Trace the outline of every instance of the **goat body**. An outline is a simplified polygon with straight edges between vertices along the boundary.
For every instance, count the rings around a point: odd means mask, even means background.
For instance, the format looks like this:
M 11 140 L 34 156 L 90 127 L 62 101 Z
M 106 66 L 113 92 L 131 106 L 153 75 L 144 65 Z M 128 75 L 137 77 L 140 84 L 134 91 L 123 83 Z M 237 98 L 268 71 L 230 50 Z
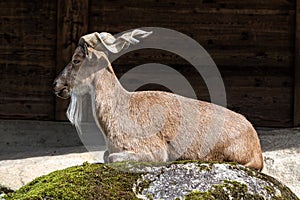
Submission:
M 105 134 L 108 148 L 107 161 L 112 162 L 127 160 L 161 162 L 176 160 L 230 161 L 234 161 L 249 167 L 258 169 L 262 169 L 263 165 L 262 153 L 259 140 L 256 132 L 251 123 L 247 120 L 243 116 L 223 107 L 210 103 L 192 99 L 166 92 L 156 91 L 129 92 L 124 89 L 118 80 L 105 54 L 95 50 L 90 50 L 89 54 L 94 58 L 90 60 L 97 60 L 92 63 L 86 58 L 82 48 L 78 47 L 73 57 L 77 55 L 83 56 L 79 72 L 77 71 L 76 77 L 84 77 L 73 81 L 71 90 L 75 93 L 82 94 L 88 91 L 91 92 L 94 106 L 94 114 L 99 126 Z M 62 75 L 56 79 L 57 83 L 62 80 L 64 76 Z M 90 70 L 98 67 L 99 70 L 95 70 L 91 73 Z M 55 90 L 59 91 L 57 84 Z M 88 76 L 83 74 L 89 74 L 93 74 Z

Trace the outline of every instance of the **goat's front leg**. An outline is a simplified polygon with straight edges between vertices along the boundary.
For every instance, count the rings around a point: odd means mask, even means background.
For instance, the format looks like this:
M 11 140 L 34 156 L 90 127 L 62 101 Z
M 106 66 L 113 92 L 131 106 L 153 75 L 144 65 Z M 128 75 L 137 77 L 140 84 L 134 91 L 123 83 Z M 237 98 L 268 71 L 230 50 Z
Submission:
M 142 152 L 138 152 L 138 153 L 131 151 L 125 151 L 121 152 L 109 154 L 108 158 L 108 162 L 110 163 L 112 162 L 131 161 L 150 162 L 165 162 L 168 160 L 168 156 L 166 151 L 160 151 L 159 154 L 154 154 Z
M 104 163 L 108 163 L 108 160 L 109 152 L 110 151 L 106 150 L 103 155 L 103 157 Z
M 114 153 L 108 155 L 107 160 L 110 163 L 114 162 L 131 161 L 139 161 L 139 157 L 133 152 L 126 151 L 122 152 Z

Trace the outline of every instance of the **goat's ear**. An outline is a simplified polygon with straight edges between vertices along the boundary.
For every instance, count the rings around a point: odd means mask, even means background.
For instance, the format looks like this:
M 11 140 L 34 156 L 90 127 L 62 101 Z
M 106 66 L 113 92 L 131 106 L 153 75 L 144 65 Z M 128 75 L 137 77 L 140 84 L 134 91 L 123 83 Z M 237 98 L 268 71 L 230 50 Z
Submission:
M 82 50 L 85 55 L 88 56 L 89 55 L 88 46 L 86 43 L 83 43 L 78 45 L 80 47 L 81 47 Z
M 101 68 L 101 69 L 104 68 L 108 69 L 110 72 L 114 72 L 112 70 L 112 66 L 111 68 L 110 63 L 107 57 L 104 52 L 95 50 L 94 49 L 91 53 L 90 51 L 90 56 L 89 56 L 92 64 L 93 66 L 97 66 Z
M 89 55 L 88 46 L 85 42 L 82 47 L 85 54 L 87 57 Z
M 98 56 L 94 53 L 96 52 L 92 52 L 91 54 L 91 58 L 92 62 L 95 62 L 96 63 L 98 59 Z
M 91 65 L 89 66 L 103 66 L 103 64 L 101 64 L 101 61 L 103 57 L 103 53 L 93 49 L 90 49 L 89 56 L 88 55 L 89 61 L 89 62 Z

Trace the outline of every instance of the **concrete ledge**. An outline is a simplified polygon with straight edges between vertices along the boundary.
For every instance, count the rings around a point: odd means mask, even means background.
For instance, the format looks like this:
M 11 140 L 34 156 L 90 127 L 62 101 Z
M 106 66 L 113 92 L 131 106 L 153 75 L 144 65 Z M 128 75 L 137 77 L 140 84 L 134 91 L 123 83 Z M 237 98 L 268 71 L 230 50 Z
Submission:
M 300 197 L 300 128 L 294 128 L 292 129 L 258 129 L 259 136 L 260 138 L 263 151 L 264 161 L 264 168 L 262 172 L 272 176 L 289 186 L 294 193 Z

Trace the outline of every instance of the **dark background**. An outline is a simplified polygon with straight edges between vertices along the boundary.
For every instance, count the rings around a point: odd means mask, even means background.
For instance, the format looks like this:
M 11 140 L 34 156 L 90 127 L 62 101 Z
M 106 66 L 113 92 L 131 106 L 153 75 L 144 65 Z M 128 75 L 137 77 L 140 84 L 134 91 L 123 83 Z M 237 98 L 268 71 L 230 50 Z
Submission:
M 16 0 L 0 1 L 0 112 L 0 119 L 61 120 L 65 120 L 65 111 L 68 101 L 56 99 L 52 91 L 52 83 L 56 75 L 70 59 L 79 38 L 86 33 L 107 31 L 113 34 L 140 27 L 162 27 L 176 30 L 190 36 L 201 44 L 209 53 L 217 65 L 223 78 L 227 94 L 227 100 L 229 108 L 246 116 L 255 126 L 284 127 L 298 126 L 300 122 L 299 64 L 299 21 L 299 0 L 199 0 L 187 1 L 165 0 L 141 0 L 137 1 L 107 0 L 56 0 L 32 0 L 22 1 Z M 164 51 L 154 50 L 140 50 L 124 55 L 112 64 L 119 77 L 132 67 L 145 63 L 158 62 L 174 67 L 188 79 L 196 92 L 199 100 L 209 100 L 209 95 L 206 87 L 200 75 L 196 73 L 192 66 L 176 55 Z M 165 89 L 156 85 L 148 85 L 140 89 Z

